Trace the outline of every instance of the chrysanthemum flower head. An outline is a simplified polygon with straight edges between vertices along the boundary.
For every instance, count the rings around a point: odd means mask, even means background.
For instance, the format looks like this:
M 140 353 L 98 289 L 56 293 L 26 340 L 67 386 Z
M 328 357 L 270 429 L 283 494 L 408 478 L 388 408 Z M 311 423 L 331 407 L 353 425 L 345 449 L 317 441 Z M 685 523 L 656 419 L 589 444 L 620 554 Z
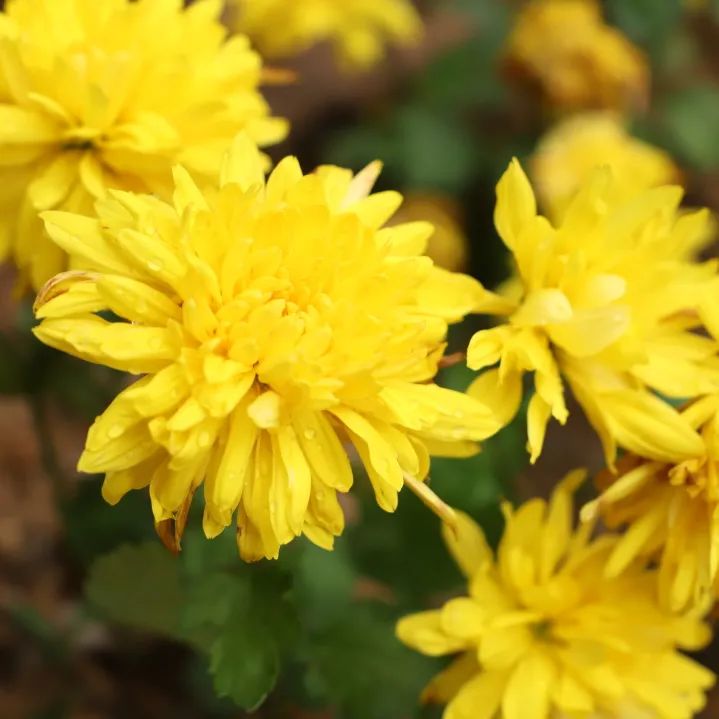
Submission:
M 199 0 L 186 10 L 180 0 L 10 0 L 0 16 L 0 193 L 0 255 L 12 258 L 28 282 L 37 287 L 54 274 L 66 268 L 67 259 L 62 250 L 43 235 L 37 211 L 58 209 L 91 214 L 94 202 L 112 188 L 154 193 L 169 198 L 172 186 L 171 169 L 178 162 L 203 181 L 215 176 L 224 152 L 239 131 L 245 131 L 261 146 L 279 141 L 286 133 L 286 121 L 271 117 L 266 103 L 258 91 L 262 71 L 260 59 L 243 36 L 228 38 L 218 18 L 222 8 L 221 0 Z
M 473 454 L 476 441 L 496 431 L 498 425 L 484 406 L 466 395 L 433 385 L 448 326 L 474 307 L 484 291 L 472 278 L 438 269 L 422 252 L 432 227 L 422 222 L 381 229 L 402 200 L 396 192 L 368 195 L 378 169 L 374 164 L 355 178 L 346 170 L 328 166 L 304 177 L 295 159 L 284 159 L 265 182 L 260 154 L 246 137 L 240 136 L 225 160 L 218 189 L 201 193 L 184 169 L 176 168 L 174 201 L 169 204 L 151 196 L 115 191 L 97 204 L 98 219 L 57 211 L 44 214 L 48 234 L 83 267 L 52 279 L 38 298 L 36 335 L 45 343 L 84 359 L 144 376 L 120 394 L 90 429 L 79 470 L 105 474 L 104 497 L 114 504 L 129 490 L 148 486 L 156 521 L 182 523 L 194 491 L 204 482 L 206 535 L 215 536 L 237 518 L 241 555 L 247 559 L 277 556 L 280 546 L 301 534 L 328 549 L 344 526 L 337 493 L 349 490 L 353 477 L 344 443 L 351 442 L 364 465 L 381 508 L 393 512 L 405 481 L 421 492 L 431 454 Z
M 702 451 L 689 458 L 678 455 L 673 462 L 658 462 L 632 455 L 623 456 L 616 473 L 603 472 L 598 479 L 603 492 L 598 499 L 584 507 L 583 516 L 589 520 L 599 512 L 610 527 L 625 526 L 626 530 L 614 549 L 605 569 L 607 576 L 614 576 L 638 558 L 658 559 L 661 599 L 664 605 L 674 612 L 694 607 L 705 607 L 714 603 L 719 585 L 719 396 L 711 395 L 692 402 L 682 413 L 688 423 L 699 432 L 703 440 Z
M 679 652 L 679 648 L 696 649 L 710 639 L 709 630 L 699 619 L 665 612 L 656 601 L 656 574 L 635 563 L 608 579 L 604 571 L 618 538 L 607 535 L 593 539 L 589 524 L 573 531 L 571 491 L 583 474 L 574 472 L 556 489 L 549 503 L 535 498 L 514 510 L 505 505 L 506 527 L 495 557 L 478 526 L 460 514 L 457 532 L 445 531 L 446 542 L 469 581 L 469 595 L 451 600 L 440 609 L 414 614 L 399 621 L 398 636 L 406 644 L 430 656 L 459 655 L 425 690 L 424 700 L 448 704 L 444 719 L 567 719 L 600 718 L 689 719 L 705 705 L 704 691 L 715 681 L 712 673 Z
M 612 168 L 614 176 L 613 190 L 619 195 L 619 199 L 628 199 L 647 189 L 675 182 L 679 176 L 679 171 L 669 155 L 662 150 L 631 136 L 626 130 L 619 116 L 608 112 L 581 113 L 562 121 L 550 130 L 541 141 L 531 159 L 530 174 L 536 187 L 539 202 L 550 218 L 559 219 L 573 196 L 597 166 L 607 165 Z
M 648 95 L 649 71 L 645 56 L 624 35 L 604 22 L 599 0 L 530 0 L 520 11 L 507 48 L 507 60 L 511 70 L 536 85 L 549 104 L 560 109 L 573 110 L 592 108 L 606 108 L 623 109 L 644 104 Z
M 670 405 L 657 397 L 654 391 L 669 397 L 688 398 L 715 390 L 719 377 L 716 341 L 694 330 L 701 330 L 700 312 L 715 281 L 715 263 L 697 264 L 688 259 L 692 249 L 704 242 L 710 217 L 706 211 L 678 212 L 682 189 L 670 186 L 647 190 L 626 201 L 614 189 L 612 172 L 606 168 L 595 171 L 571 202 L 558 227 L 537 214 L 533 191 L 518 162 L 514 160 L 498 185 L 495 224 L 514 261 L 516 277 L 505 296 L 487 297 L 485 312 L 506 318 L 505 324 L 475 334 L 468 349 L 468 365 L 475 370 L 499 366 L 482 374 L 470 390 L 494 404 L 496 413 L 508 422 L 518 409 L 522 393 L 522 375 L 533 371 L 535 392 L 528 407 L 528 433 L 532 461 L 539 456 L 550 416 L 563 423 L 567 417 L 563 381 L 567 382 L 601 439 L 610 465 L 618 445 L 653 459 L 672 461 L 676 457 L 692 458 L 703 452 L 700 435 Z
M 422 21 L 410 0 L 292 0 L 232 0 L 234 24 L 241 31 L 248 34 L 263 54 L 269 57 L 284 57 L 306 49 L 320 42 L 328 41 L 332 43 L 340 60 L 349 67 L 363 68 L 371 66 L 383 57 L 387 42 L 413 43 L 421 36 Z

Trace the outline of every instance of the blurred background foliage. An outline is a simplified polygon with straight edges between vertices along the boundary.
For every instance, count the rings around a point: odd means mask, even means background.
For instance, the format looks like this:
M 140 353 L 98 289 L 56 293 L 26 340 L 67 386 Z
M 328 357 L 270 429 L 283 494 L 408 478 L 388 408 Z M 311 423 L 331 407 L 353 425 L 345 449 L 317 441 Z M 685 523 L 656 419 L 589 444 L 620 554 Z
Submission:
M 209 543 L 193 517 L 178 558 L 166 552 L 155 538 L 148 501 L 136 492 L 111 509 L 100 500 L 100 478 L 77 477 L 73 469 L 87 425 L 125 380 L 120 374 L 82 364 L 43 347 L 30 336 L 32 310 L 12 297 L 12 277 L 3 274 L 0 353 L 0 561 L 3 619 L 0 625 L 0 716 L 40 719 L 88 719 L 92 717 L 238 717 L 255 708 L 266 719 L 397 719 L 440 716 L 437 710 L 417 706 L 421 690 L 439 664 L 403 648 L 393 635 L 398 616 L 438 603 L 460 588 L 462 581 L 440 540 L 438 520 L 406 491 L 394 517 L 379 511 L 360 476 L 345 506 L 349 528 L 330 554 L 300 540 L 285 549 L 279 562 L 247 566 L 238 560 L 232 531 Z M 391 55 L 386 64 L 363 76 L 343 77 L 323 47 L 297 59 L 298 84 L 269 91 L 274 110 L 291 118 L 296 130 L 276 154 L 296 153 L 305 167 L 331 162 L 357 169 L 378 157 L 385 163 L 381 184 L 452 206 L 452 241 L 460 242 L 466 270 L 491 287 L 507 277 L 506 256 L 491 224 L 495 182 L 511 157 L 526 158 L 554 119 L 553 112 L 508 82 L 501 57 L 517 4 L 496 0 L 427 0 L 420 4 L 428 26 L 423 47 Z M 719 2 L 689 3 L 678 0 L 606 0 L 607 18 L 648 53 L 653 73 L 652 101 L 632 118 L 635 133 L 670 151 L 682 168 L 690 204 L 719 205 Z M 541 493 L 566 469 L 598 460 L 599 450 L 580 424 L 552 442 L 539 465 L 527 473 L 522 415 L 470 460 L 435 460 L 431 477 L 433 489 L 448 502 L 477 518 L 493 541 L 501 532 L 500 500 Z M 442 371 L 441 384 L 464 389 L 472 376 L 461 363 Z M 448 352 L 462 348 L 474 327 L 455 327 Z

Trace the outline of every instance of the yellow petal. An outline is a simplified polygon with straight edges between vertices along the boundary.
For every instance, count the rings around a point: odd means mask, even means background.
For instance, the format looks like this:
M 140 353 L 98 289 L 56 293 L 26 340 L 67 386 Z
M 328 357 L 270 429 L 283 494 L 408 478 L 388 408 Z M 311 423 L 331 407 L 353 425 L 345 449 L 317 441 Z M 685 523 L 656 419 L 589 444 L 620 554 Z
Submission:
M 268 390 L 257 397 L 247 408 L 247 413 L 258 428 L 264 429 L 277 428 L 280 422 L 281 400 L 280 396 L 275 392 Z
M 396 629 L 397 636 L 405 644 L 429 656 L 440 656 L 458 651 L 466 646 L 467 641 L 447 635 L 444 631 L 441 624 L 441 611 L 427 611 L 405 617 L 398 622 Z
M 89 277 L 80 281 L 74 280 L 65 286 L 65 290 L 58 293 L 50 292 L 48 300 L 37 298 L 35 316 L 39 319 L 67 317 L 95 313 L 108 308 L 106 302 L 98 290 L 97 283 Z
M 522 660 L 511 676 L 505 690 L 502 702 L 502 710 L 504 719 L 546 719 L 550 710 L 549 695 L 556 677 L 556 669 L 552 661 L 543 653 L 538 651 L 532 653 Z
M 472 682 L 479 670 L 475 652 L 470 651 L 463 654 L 455 660 L 443 671 L 434 677 L 424 690 L 421 697 L 423 703 L 439 703 L 446 704 L 450 703 L 465 685 Z M 475 702 L 471 712 L 463 719 L 475 719 L 474 708 L 480 704 Z M 451 704 L 446 711 L 446 717 L 451 709 Z M 491 711 L 486 719 L 491 719 Z
M 506 344 L 513 334 L 512 328 L 505 326 L 501 326 L 492 329 L 480 331 L 474 334 L 468 347 L 467 354 L 467 364 L 470 369 L 479 370 L 497 363 L 500 359 Z
M 174 167 L 172 172 L 173 176 L 175 190 L 173 196 L 173 202 L 180 216 L 189 208 L 194 208 L 198 210 L 204 210 L 208 209 L 207 202 L 199 189 L 186 169 L 178 165 Z
M 241 405 L 233 413 L 229 421 L 230 427 L 217 469 L 206 477 L 204 491 L 207 505 L 216 521 L 227 527 L 230 523 L 232 514 L 240 502 L 257 435 L 257 428 L 247 415 L 245 408 Z
M 100 222 L 96 219 L 66 212 L 48 211 L 40 215 L 45 224 L 45 229 L 54 242 L 63 250 L 75 259 L 79 266 L 89 267 L 97 271 L 105 271 L 125 275 L 135 276 L 136 272 L 133 266 L 126 261 L 108 241 L 102 231 Z
M 454 528 L 450 529 L 446 525 L 442 525 L 442 535 L 447 546 L 456 562 L 466 577 L 470 578 L 493 562 L 493 555 L 482 530 L 476 522 L 463 512 L 455 511 L 456 518 Z
M 705 448 L 701 438 L 678 413 L 666 403 L 647 391 L 626 389 L 603 393 L 597 397 L 598 404 L 617 443 L 627 449 L 647 458 L 676 463 L 688 458 L 702 455 Z
M 573 314 L 572 306 L 564 293 L 556 289 L 539 289 L 528 294 L 517 311 L 511 317 L 512 324 L 519 326 L 542 326 L 564 322 L 572 318 Z
M 120 323 L 111 323 L 95 317 L 84 318 L 46 319 L 37 327 L 33 329 L 33 333 L 46 344 L 86 360 L 136 374 L 159 371 L 177 356 L 178 349 L 175 338 L 167 329 L 136 326 Z
M 438 267 L 433 267 L 425 282 L 420 285 L 417 292 L 418 301 L 421 306 L 431 309 L 431 313 L 443 318 L 452 323 L 463 319 L 465 315 L 475 310 L 485 300 L 486 292 L 479 282 L 470 276 L 448 271 Z
M 530 460 L 533 464 L 540 456 L 545 438 L 547 425 L 551 415 L 551 408 L 542 398 L 539 394 L 534 394 L 529 403 L 527 415 L 528 439 L 528 446 L 530 454 Z
M 290 500 L 289 511 L 290 525 L 297 536 L 301 533 L 310 499 L 311 487 L 311 473 L 309 465 L 292 426 L 281 426 L 277 432 L 277 439 L 281 459 L 284 465 L 287 481 L 287 487 Z
M 97 280 L 98 290 L 106 302 L 106 306 L 116 314 L 130 321 L 149 325 L 164 326 L 169 319 L 179 320 L 181 316 L 181 311 L 177 304 L 169 299 L 167 295 L 140 281 L 125 276 L 105 274 Z
M 346 207 L 347 210 L 357 214 L 364 225 L 376 230 L 384 226 L 389 219 L 394 215 L 401 204 L 403 199 L 400 193 L 393 191 L 385 191 L 368 196 Z
M 353 481 L 353 475 L 347 454 L 333 427 L 324 412 L 303 411 L 296 414 L 293 426 L 303 451 L 315 475 L 326 485 L 339 491 L 346 492 L 351 488 Z
M 472 383 L 467 390 L 467 394 L 482 402 L 492 412 L 498 423 L 498 427 L 503 427 L 510 423 L 518 411 L 522 400 L 522 374 L 518 372 L 510 372 L 500 379 L 500 370 L 492 369 L 484 372 L 476 379 Z
M 449 704 L 442 719 L 494 719 L 500 707 L 507 681 L 507 673 L 499 671 L 483 671 L 479 675 L 473 678 L 463 686 Z
M 497 231 L 504 242 L 511 250 L 515 247 L 525 224 L 532 220 L 536 215 L 536 201 L 530 183 L 519 162 L 514 158 L 497 185 L 497 201 L 494 218 Z
M 230 148 L 224 156 L 220 172 L 220 186 L 223 187 L 230 184 L 238 184 L 244 193 L 254 186 L 263 186 L 265 177 L 264 164 L 260 152 L 255 144 L 246 133 L 242 132 L 236 136 Z

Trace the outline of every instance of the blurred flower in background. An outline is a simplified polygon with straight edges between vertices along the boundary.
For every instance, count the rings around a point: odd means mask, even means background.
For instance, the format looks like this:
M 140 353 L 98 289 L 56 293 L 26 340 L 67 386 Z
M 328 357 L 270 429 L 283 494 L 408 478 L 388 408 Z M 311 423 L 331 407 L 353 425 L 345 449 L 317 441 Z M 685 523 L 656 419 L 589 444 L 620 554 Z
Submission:
M 461 221 L 462 209 L 460 204 L 450 196 L 439 194 L 410 192 L 405 194 L 404 202 L 392 221 L 397 224 L 415 221 L 427 221 L 434 227 L 434 231 L 428 240 L 425 252 L 438 266 L 451 271 L 460 271 L 466 269 L 469 257 L 468 241 Z
M 421 20 L 411 0 L 231 0 L 231 14 L 233 26 L 250 36 L 263 55 L 270 58 L 287 57 L 298 53 L 318 43 L 327 41 L 333 45 L 341 62 L 348 67 L 365 68 L 373 65 L 383 58 L 387 43 L 414 43 L 420 38 L 422 30 Z
M 506 49 L 506 59 L 511 72 L 535 85 L 551 107 L 561 110 L 574 110 L 588 108 L 611 108 L 622 110 L 644 106 L 648 100 L 650 76 L 648 64 L 641 50 L 633 45 L 622 33 L 604 22 L 600 3 L 596 0 L 530 0 L 519 12 Z
M 617 200 L 628 199 L 650 188 L 677 182 L 680 178 L 679 170 L 668 153 L 631 136 L 627 131 L 621 118 L 616 113 L 581 113 L 559 122 L 543 136 L 530 160 L 529 169 L 540 205 L 552 221 L 559 221 L 571 200 L 596 167 L 605 165 L 611 167 L 614 180 L 612 188 L 617 194 Z
M 37 212 L 57 208 L 91 215 L 94 201 L 104 196 L 108 187 L 150 192 L 169 199 L 172 190 L 171 167 L 179 161 L 201 181 L 216 176 L 222 155 L 237 131 L 244 130 L 262 147 L 282 140 L 289 129 L 286 121 L 273 117 L 258 88 L 262 78 L 262 62 L 243 35 L 230 38 L 219 20 L 220 6 L 215 0 L 201 0 L 186 10 L 174 1 L 84 0 L 14 0 L 0 18 L 0 150 L 3 160 L 0 169 L 0 254 L 11 258 L 20 269 L 22 282 L 37 287 L 68 265 L 64 252 L 44 235 Z
M 516 509 L 503 505 L 506 525 L 495 557 L 478 525 L 462 514 L 457 533 L 445 529 L 445 541 L 469 582 L 469 595 L 450 600 L 442 608 L 404 617 L 396 627 L 399 638 L 414 649 L 432 656 L 460 654 L 425 690 L 424 700 L 448 704 L 444 719 L 493 719 L 547 719 L 558 717 L 689 719 L 706 704 L 704 693 L 714 682 L 714 674 L 678 651 L 697 649 L 710 640 L 709 628 L 696 618 L 671 614 L 657 605 L 655 572 L 635 562 L 607 578 L 606 567 L 619 538 L 608 535 L 593 539 L 590 524 L 572 529 L 572 493 L 585 474 L 575 471 L 554 490 L 550 503 L 534 498 Z

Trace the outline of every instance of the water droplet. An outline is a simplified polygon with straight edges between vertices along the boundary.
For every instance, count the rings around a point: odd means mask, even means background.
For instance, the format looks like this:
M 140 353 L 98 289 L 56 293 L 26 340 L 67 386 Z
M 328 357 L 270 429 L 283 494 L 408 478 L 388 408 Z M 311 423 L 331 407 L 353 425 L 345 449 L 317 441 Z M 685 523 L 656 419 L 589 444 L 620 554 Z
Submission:
M 147 262 L 147 267 L 150 271 L 154 272 L 158 272 L 162 270 L 164 266 L 162 262 L 156 259 Z
M 304 430 L 303 434 L 304 436 L 307 440 L 311 440 L 315 439 L 316 435 L 317 434 L 315 430 L 311 428 L 309 428 Z
M 123 435 L 126 429 L 120 424 L 115 424 L 110 427 L 108 431 L 108 436 L 112 439 L 116 439 Z

